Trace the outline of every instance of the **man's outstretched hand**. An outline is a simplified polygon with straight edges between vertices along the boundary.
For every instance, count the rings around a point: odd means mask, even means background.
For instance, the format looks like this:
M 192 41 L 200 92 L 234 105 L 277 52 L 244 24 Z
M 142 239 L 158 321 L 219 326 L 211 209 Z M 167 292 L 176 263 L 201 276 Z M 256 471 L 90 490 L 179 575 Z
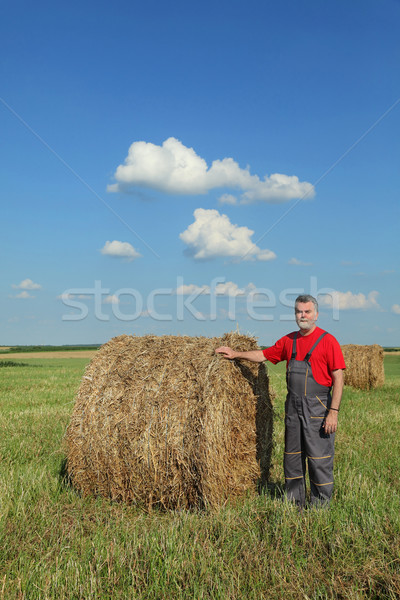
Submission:
M 230 347 L 220 347 L 215 350 L 216 354 L 221 354 L 223 358 L 229 359 L 231 360 L 236 358 L 242 360 L 242 359 L 247 360 L 251 362 L 262 362 L 266 360 L 262 350 L 255 350 L 245 351 L 241 352 L 232 350 Z
M 225 358 L 228 359 L 233 359 L 236 357 L 237 353 L 233 351 L 230 347 L 220 347 L 215 350 L 215 353 L 220 354 Z

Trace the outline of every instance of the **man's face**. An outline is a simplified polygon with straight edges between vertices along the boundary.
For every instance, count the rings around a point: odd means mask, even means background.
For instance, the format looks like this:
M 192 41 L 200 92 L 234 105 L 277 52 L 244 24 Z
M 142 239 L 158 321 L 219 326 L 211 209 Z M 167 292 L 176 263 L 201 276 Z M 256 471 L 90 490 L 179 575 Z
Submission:
M 296 322 L 299 327 L 302 331 L 307 331 L 313 328 L 317 319 L 318 315 L 312 302 L 303 303 L 299 302 L 295 308 L 295 314 Z

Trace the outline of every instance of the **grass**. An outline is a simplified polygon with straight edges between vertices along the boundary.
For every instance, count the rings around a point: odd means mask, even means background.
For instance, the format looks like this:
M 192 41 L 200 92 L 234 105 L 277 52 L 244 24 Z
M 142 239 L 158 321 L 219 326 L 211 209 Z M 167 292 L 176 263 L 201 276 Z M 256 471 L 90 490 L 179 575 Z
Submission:
M 35 352 L 47 352 L 66 351 L 87 350 L 97 350 L 101 345 L 66 345 L 62 346 L 40 345 L 27 346 L 20 346 L 0 347 L 0 354 L 30 353 Z
M 252 494 L 213 513 L 190 512 L 152 513 L 100 499 L 82 499 L 62 481 L 63 457 L 61 442 L 86 360 L 74 358 L 59 360 L 24 359 L 23 365 L 15 361 L 0 370 L 0 599 L 133 599 L 247 599 L 357 599 L 361 598 L 394 599 L 400 597 L 400 440 L 400 355 L 385 357 L 386 385 L 378 390 L 363 392 L 345 388 L 336 445 L 336 482 L 334 499 L 330 510 L 307 510 L 300 514 L 273 495 L 282 485 L 284 370 L 282 365 L 268 367 L 272 384 L 277 391 L 275 427 L 275 445 L 269 492 L 260 496 Z

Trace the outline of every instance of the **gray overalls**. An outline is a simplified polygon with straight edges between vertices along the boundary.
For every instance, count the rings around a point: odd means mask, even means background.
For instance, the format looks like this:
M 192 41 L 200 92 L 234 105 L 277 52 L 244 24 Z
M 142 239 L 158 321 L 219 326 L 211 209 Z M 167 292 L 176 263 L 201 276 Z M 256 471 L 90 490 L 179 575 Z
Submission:
M 305 485 L 306 463 L 307 457 L 311 492 L 311 503 L 316 504 L 329 502 L 333 489 L 334 434 L 324 434 L 323 424 L 331 403 L 331 388 L 319 384 L 314 379 L 310 363 L 310 357 L 315 348 L 327 332 L 323 332 L 305 357 L 303 361 L 296 360 L 296 351 L 297 333 L 294 339 L 291 358 L 288 365 L 287 374 L 287 386 L 288 392 L 285 407 L 285 443 L 284 466 L 286 491 L 288 499 L 294 501 L 302 507 L 305 503 Z

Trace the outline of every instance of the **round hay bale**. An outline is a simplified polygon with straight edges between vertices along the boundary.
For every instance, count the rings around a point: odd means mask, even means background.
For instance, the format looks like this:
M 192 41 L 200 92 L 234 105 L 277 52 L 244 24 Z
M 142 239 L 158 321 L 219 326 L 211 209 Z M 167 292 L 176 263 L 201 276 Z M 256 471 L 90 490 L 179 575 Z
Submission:
M 385 380 L 384 369 L 384 352 L 382 347 L 378 345 L 358 345 L 350 344 L 341 346 L 346 365 L 346 369 L 344 372 L 344 383 L 355 388 L 366 390 L 379 387 L 383 385 Z
M 97 495 L 148 506 L 157 505 L 170 509 L 196 507 L 215 507 L 224 503 L 228 497 L 237 496 L 267 481 L 272 445 L 272 407 L 267 373 L 264 364 L 226 360 L 214 353 L 216 346 L 227 345 L 242 351 L 258 348 L 255 339 L 232 332 L 221 338 L 158 336 L 135 337 L 124 335 L 112 339 L 99 349 L 85 371 L 65 438 L 68 474 L 74 487 L 84 495 Z

